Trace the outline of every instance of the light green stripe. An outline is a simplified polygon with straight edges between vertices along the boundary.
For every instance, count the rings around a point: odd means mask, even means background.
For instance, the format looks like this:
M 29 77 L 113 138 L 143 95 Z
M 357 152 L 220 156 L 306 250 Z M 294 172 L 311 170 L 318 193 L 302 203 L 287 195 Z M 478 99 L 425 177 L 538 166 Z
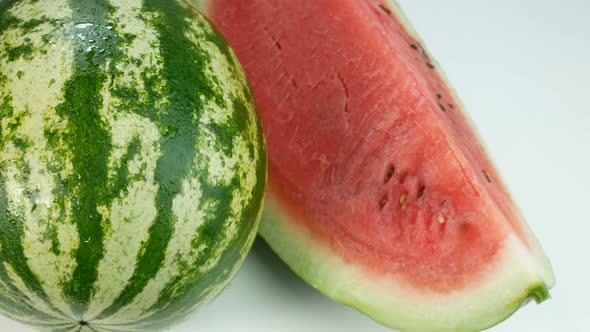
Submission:
M 102 104 L 101 90 L 105 82 L 106 59 L 100 51 L 115 52 L 116 35 L 106 25 L 111 9 L 106 1 L 88 0 L 70 0 L 74 25 L 68 33 L 74 45 L 75 59 L 72 77 L 65 83 L 63 103 L 57 106 L 56 111 L 62 118 L 68 119 L 67 132 L 62 136 L 71 154 L 74 175 L 68 179 L 72 192 L 77 198 L 72 211 L 72 217 L 77 226 L 80 245 L 75 254 L 77 265 L 70 281 L 64 285 L 64 291 L 68 299 L 72 304 L 72 309 L 80 318 L 87 307 L 93 292 L 93 285 L 97 277 L 97 264 L 103 256 L 103 234 L 101 222 L 105 222 L 96 208 L 111 196 L 106 185 L 108 173 L 107 165 L 108 155 L 111 148 L 111 137 L 99 114 Z

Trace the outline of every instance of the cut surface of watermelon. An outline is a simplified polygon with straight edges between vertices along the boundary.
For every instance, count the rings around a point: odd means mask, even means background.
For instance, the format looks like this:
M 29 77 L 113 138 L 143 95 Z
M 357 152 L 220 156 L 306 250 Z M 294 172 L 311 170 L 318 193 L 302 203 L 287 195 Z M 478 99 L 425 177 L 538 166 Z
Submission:
M 519 213 L 479 140 L 459 100 L 419 38 L 410 27 L 395 3 L 369 0 L 248 1 L 210 0 L 199 5 L 227 37 L 245 68 L 259 106 L 269 150 L 269 187 L 266 216 L 259 233 L 295 272 L 324 294 L 358 309 L 381 323 L 407 331 L 475 331 L 494 325 L 511 314 L 527 299 L 545 300 L 554 282 L 550 265 L 533 235 Z

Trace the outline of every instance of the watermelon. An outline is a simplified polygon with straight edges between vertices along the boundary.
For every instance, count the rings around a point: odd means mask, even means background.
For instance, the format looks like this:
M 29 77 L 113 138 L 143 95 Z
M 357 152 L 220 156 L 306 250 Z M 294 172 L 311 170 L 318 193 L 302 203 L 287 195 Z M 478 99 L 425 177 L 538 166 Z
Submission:
M 161 328 L 179 320 L 223 291 L 235 274 L 252 244 L 261 215 L 266 183 L 266 150 L 264 138 L 246 76 L 224 39 L 193 6 L 182 0 L 5 0 L 0 3 L 0 110 L 1 114 L 0 167 L 0 313 L 20 321 L 54 331 L 143 331 Z
M 198 2 L 202 9 L 227 38 L 242 63 L 253 87 L 268 144 L 269 162 L 269 182 L 265 215 L 259 232 L 281 258 L 300 276 L 319 291 L 338 301 L 356 308 L 382 324 L 405 331 L 477 331 L 497 324 L 530 299 L 540 302 L 548 298 L 554 279 L 550 265 L 536 239 L 524 221 L 478 138 L 459 100 L 436 63 L 394 2 L 374 0 L 256 0 L 248 1 L 210 0 Z

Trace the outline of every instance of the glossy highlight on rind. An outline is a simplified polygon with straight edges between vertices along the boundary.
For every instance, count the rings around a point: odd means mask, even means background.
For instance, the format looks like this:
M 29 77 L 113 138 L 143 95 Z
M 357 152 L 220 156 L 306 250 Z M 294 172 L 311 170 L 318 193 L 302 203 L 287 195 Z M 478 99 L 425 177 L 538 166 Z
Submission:
M 0 169 L 0 312 L 10 317 L 48 330 L 143 331 L 163 328 L 179 320 L 220 293 L 236 273 L 252 243 L 260 217 L 266 184 L 266 153 L 264 139 L 248 83 L 237 59 L 223 38 L 201 14 L 184 0 L 60 0 L 44 1 L 25 0 L 0 2 L 0 112 L 1 116 Z

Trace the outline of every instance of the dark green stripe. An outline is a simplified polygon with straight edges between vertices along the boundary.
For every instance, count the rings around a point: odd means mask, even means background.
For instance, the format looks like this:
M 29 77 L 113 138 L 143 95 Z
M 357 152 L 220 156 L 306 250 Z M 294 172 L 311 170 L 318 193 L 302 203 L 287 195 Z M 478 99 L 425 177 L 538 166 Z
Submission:
M 93 285 L 97 278 L 97 266 L 103 255 L 103 239 L 102 218 L 96 207 L 113 198 L 107 185 L 108 173 L 108 158 L 111 147 L 111 136 L 99 113 L 103 103 L 101 91 L 106 80 L 106 55 L 114 55 L 117 37 L 111 29 L 107 28 L 108 17 L 112 10 L 106 0 L 71 0 L 74 27 L 70 34 L 73 38 L 75 57 L 72 77 L 64 85 L 64 102 L 56 108 L 57 114 L 67 120 L 67 130 L 62 137 L 69 148 L 73 170 L 72 177 L 68 180 L 74 198 L 72 210 L 72 217 L 78 228 L 80 245 L 75 254 L 77 265 L 71 279 L 64 287 L 64 293 L 71 302 L 73 311 L 80 317 L 87 307 L 93 291 Z M 93 24 L 82 29 L 76 24 Z
M 125 153 L 121 159 L 121 165 L 117 168 L 116 173 L 116 177 L 115 181 L 110 190 L 114 194 L 121 196 L 122 193 L 127 193 L 127 188 L 130 180 L 129 175 L 129 162 L 135 158 L 141 151 L 141 143 L 138 137 L 135 137 L 129 144 Z M 138 175 L 138 177 L 142 178 L 137 180 L 143 180 L 143 175 Z
M 12 105 L 12 98 L 8 93 L 4 96 L 0 96 L 0 117 L 3 119 L 11 118 L 14 112 Z M 5 91 L 5 86 L 7 77 L 0 72 L 0 91 Z M 2 126 L 0 126 L 0 141 L 0 149 L 3 149 L 5 144 L 4 140 L 5 138 L 5 134 L 3 130 Z M 1 67 L 1 61 L 0 64 Z
M 1 0 L 0 3 L 0 37 L 4 31 L 11 28 L 15 27 L 20 22 L 13 16 L 6 11 L 19 0 Z

